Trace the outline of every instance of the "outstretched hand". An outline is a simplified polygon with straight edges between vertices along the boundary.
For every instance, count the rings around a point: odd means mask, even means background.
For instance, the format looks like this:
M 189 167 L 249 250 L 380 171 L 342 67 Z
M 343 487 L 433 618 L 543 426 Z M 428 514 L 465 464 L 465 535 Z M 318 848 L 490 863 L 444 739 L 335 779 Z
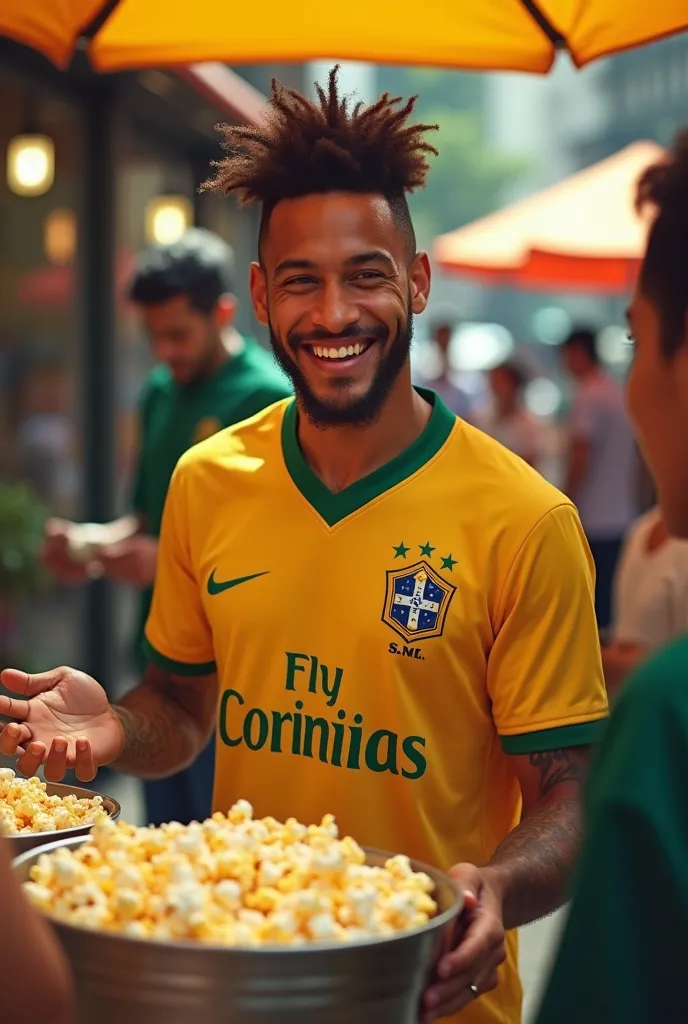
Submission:
M 0 714 L 15 719 L 0 731 L 0 754 L 18 757 L 17 769 L 26 776 L 34 775 L 42 763 L 46 781 L 59 782 L 71 768 L 81 781 L 92 781 L 98 768 L 115 760 L 123 748 L 124 736 L 121 724 L 100 684 L 83 672 L 67 667 L 62 667 L 40 674 L 32 675 L 13 669 L 7 669 L 0 674 L 0 680 L 6 689 L 28 699 L 17 699 L 0 694 Z

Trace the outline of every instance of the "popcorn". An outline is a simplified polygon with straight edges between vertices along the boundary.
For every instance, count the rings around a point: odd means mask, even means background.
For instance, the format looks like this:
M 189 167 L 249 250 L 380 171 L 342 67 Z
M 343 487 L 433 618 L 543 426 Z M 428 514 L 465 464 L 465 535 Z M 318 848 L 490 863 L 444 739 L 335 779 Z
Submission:
M 13 769 L 1 768 L 0 773 L 0 835 L 15 835 L 48 832 L 89 825 L 107 817 L 101 795 L 90 798 L 77 798 L 73 793 L 63 798 L 56 795 L 48 796 L 46 784 L 36 777 L 25 779 L 15 775 Z
M 94 826 L 89 840 L 73 852 L 67 847 L 39 857 L 24 890 L 33 905 L 59 919 L 90 928 L 103 929 L 139 939 L 198 941 L 206 944 L 251 947 L 275 944 L 296 946 L 317 943 L 348 942 L 391 934 L 422 925 L 438 912 L 429 876 L 414 872 L 408 857 L 392 857 L 383 868 L 366 866 L 364 850 L 348 835 L 340 839 L 334 816 L 326 815 L 319 825 L 304 826 L 291 817 L 283 824 L 270 817 L 254 821 L 252 805 L 242 799 L 225 815 L 216 812 L 210 819 L 184 826 L 175 821 L 157 828 L 139 828 L 102 816 Z M 13 779 L 0 773 L 0 786 L 12 785 Z M 27 799 L 21 791 L 16 802 Z

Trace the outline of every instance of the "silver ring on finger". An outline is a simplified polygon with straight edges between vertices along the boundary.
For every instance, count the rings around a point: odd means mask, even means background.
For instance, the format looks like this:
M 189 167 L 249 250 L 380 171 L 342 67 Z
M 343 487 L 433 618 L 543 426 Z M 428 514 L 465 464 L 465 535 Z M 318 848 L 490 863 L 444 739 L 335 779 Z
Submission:
M 480 992 L 476 984 L 470 984 L 468 987 L 474 999 L 476 999 L 480 996 Z

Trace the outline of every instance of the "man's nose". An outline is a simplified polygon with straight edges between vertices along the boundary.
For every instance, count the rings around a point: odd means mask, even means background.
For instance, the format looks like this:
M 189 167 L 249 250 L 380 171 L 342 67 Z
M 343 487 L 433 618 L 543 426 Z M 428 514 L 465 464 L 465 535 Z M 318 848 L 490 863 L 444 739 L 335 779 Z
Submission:
M 313 324 L 334 335 L 342 333 L 347 326 L 357 323 L 360 317 L 360 310 L 358 306 L 352 299 L 347 289 L 338 282 L 329 282 L 320 290 L 312 314 Z

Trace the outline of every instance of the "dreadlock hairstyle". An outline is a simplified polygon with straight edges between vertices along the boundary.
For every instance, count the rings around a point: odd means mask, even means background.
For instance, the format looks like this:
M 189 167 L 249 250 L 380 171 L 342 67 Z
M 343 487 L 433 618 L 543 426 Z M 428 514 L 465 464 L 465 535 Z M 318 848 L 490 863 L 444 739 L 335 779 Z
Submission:
M 667 159 L 649 168 L 638 183 L 637 206 L 640 211 L 649 205 L 658 212 L 652 227 L 641 272 L 640 283 L 643 292 L 655 305 L 660 319 L 662 348 L 667 358 L 673 356 L 685 341 L 688 317 L 688 130 L 684 130 L 678 137 Z
M 368 107 L 359 102 L 352 106 L 349 97 L 339 95 L 337 65 L 330 71 L 327 91 L 316 83 L 318 100 L 314 102 L 273 79 L 270 109 L 259 126 L 220 126 L 227 156 L 215 164 L 216 176 L 203 186 L 226 194 L 235 193 L 243 203 L 262 203 L 262 214 L 259 241 L 262 245 L 271 212 L 280 200 L 333 192 L 347 192 L 382 195 L 388 200 L 396 222 L 407 236 L 412 255 L 415 251 L 416 242 L 405 193 L 423 187 L 430 166 L 425 155 L 438 153 L 423 137 L 426 132 L 436 130 L 438 125 L 408 124 L 417 99 L 416 95 L 405 102 L 386 93 Z

